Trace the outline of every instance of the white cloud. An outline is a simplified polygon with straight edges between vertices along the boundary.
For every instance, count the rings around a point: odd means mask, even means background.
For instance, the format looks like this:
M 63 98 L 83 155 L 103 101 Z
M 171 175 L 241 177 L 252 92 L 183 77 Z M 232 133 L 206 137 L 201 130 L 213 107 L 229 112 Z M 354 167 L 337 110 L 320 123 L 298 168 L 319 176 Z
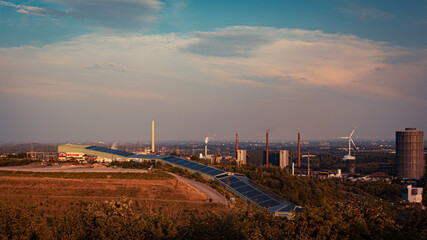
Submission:
M 370 19 L 379 20 L 386 20 L 395 18 L 394 14 L 381 10 L 373 8 L 361 7 L 354 3 L 348 2 L 346 7 L 337 8 L 342 12 L 343 12 L 359 16 L 360 20 Z
M 423 76 L 427 73 L 425 49 L 417 52 L 417 58 L 406 59 L 415 53 L 411 50 L 364 39 L 349 35 L 329 34 L 316 31 L 254 27 L 231 27 L 212 32 L 202 32 L 179 35 L 172 34 L 139 36 L 140 35 L 114 36 L 89 35 L 79 37 L 69 42 L 54 44 L 40 48 L 28 47 L 1 49 L 0 67 L 3 74 L 18 79 L 7 83 L 15 89 L 18 83 L 24 81 L 31 82 L 31 78 L 47 79 L 52 82 L 59 81 L 71 85 L 93 87 L 101 83 L 108 89 L 134 90 L 134 88 L 148 88 L 160 94 L 165 84 L 180 82 L 184 85 L 195 84 L 225 88 L 251 87 L 272 89 L 292 95 L 305 88 L 327 88 L 340 93 L 372 99 L 380 99 L 413 102 L 425 102 L 426 98 L 414 87 L 400 88 L 402 84 L 424 86 Z M 241 42 L 242 48 L 236 47 Z M 122 85 L 123 81 L 130 85 Z
M 17 12 L 24 14 L 59 17 L 69 17 L 90 22 L 90 23 L 109 28 L 121 30 L 125 30 L 143 27 L 148 23 L 155 21 L 157 12 L 159 11 L 163 3 L 157 0 L 92 0 L 88 1 L 82 0 L 76 0 L 68 1 L 64 0 L 56 1 L 47 0 L 47 1 L 57 5 L 66 11 L 61 11 L 46 7 L 44 8 L 31 6 L 19 5 L 4 1 L 0 1 L 1 5 L 17 8 Z
M 99 63 L 96 63 L 92 66 L 87 68 L 90 69 L 107 70 L 117 71 L 121 72 L 125 72 L 132 71 L 132 70 L 123 65 L 111 62 L 103 62 Z
M 59 12 L 52 9 L 38 7 L 22 5 L 18 5 L 8 2 L 4 1 L 0 1 L 0 5 L 2 5 L 12 7 L 18 9 L 17 12 L 24 14 L 31 15 L 43 16 L 52 15 L 61 15 L 63 14 Z
M 26 46 L 0 49 L 0 111 L 6 113 L 2 115 L 4 138 L 13 137 L 22 127 L 49 130 L 55 123 L 58 129 L 65 132 L 63 124 L 74 127 L 73 136 L 90 136 L 96 133 L 91 128 L 98 128 L 99 133 L 106 134 L 112 131 L 110 137 L 130 137 L 123 134 L 123 129 L 140 129 L 143 121 L 150 123 L 155 116 L 170 125 L 163 130 L 169 134 L 166 139 L 194 138 L 205 134 L 206 128 L 210 128 L 223 138 L 229 138 L 229 132 L 241 131 L 250 132 L 252 138 L 257 138 L 256 127 L 262 135 L 265 128 L 275 128 L 277 133 L 292 137 L 291 132 L 306 126 L 307 136 L 314 137 L 338 137 L 337 129 L 356 125 L 360 126 L 362 136 L 363 128 L 373 130 L 371 121 L 384 122 L 389 127 L 381 126 L 381 136 L 403 123 L 422 127 L 427 116 L 418 109 L 426 105 L 427 50 L 422 49 L 418 51 L 360 38 L 351 35 L 329 34 L 318 31 L 253 27 L 229 27 L 210 32 L 202 32 L 183 34 L 136 35 L 107 36 L 99 34 L 80 36 L 70 41 L 38 47 Z M 242 52 L 232 49 L 240 42 L 244 47 Z M 367 129 L 363 136 L 372 137 L 372 132 Z M 85 116 L 79 121 L 75 122 L 76 116 Z M 20 119 L 26 122 L 19 125 L 15 120 Z M 201 44 L 211 49 L 200 48 Z M 5 127 L 7 123 L 15 128 Z M 140 139 L 136 132 L 134 138 Z M 45 120 L 48 115 L 50 122 Z

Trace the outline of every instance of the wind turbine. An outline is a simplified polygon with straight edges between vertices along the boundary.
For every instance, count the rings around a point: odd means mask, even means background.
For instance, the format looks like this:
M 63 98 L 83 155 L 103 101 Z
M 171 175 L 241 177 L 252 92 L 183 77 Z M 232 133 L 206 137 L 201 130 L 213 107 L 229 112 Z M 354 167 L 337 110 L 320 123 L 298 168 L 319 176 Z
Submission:
M 355 157 L 351 155 L 351 142 L 356 149 L 356 146 L 354 142 L 351 137 L 354 133 L 356 129 L 356 126 L 348 137 L 337 137 L 340 139 L 348 139 L 348 155 L 344 156 L 343 160 L 345 161 L 350 159 L 353 160 L 355 159 Z

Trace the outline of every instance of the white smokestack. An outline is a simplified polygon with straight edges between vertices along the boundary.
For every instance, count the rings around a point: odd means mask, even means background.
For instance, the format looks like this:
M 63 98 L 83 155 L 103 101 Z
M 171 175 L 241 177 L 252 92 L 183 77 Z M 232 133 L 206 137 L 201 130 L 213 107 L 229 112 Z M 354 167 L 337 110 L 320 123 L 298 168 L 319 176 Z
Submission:
M 294 165 L 295 165 L 293 161 L 292 163 L 292 175 L 294 175 Z
M 209 137 L 206 137 L 205 140 L 205 159 L 207 159 L 207 144 L 209 141 Z

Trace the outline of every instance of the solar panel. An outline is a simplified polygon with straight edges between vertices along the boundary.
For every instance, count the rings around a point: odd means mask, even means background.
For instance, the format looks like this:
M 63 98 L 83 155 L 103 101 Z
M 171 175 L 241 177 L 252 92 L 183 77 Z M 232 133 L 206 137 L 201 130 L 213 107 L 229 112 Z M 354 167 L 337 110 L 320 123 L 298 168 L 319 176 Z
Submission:
M 162 160 L 173 163 L 184 161 L 184 159 L 179 158 L 172 156 L 168 156 L 170 157 L 166 157 L 162 159 Z
M 243 186 L 244 186 L 248 185 L 242 182 L 238 182 L 230 184 L 230 187 L 235 189 Z
M 206 168 L 206 166 L 201 164 L 195 163 L 194 164 L 192 167 L 192 169 L 196 170 L 197 169 L 201 169 Z
M 245 192 L 245 196 L 252 199 L 258 196 L 263 195 L 263 193 L 257 190 L 252 190 L 254 191 L 250 191 L 246 193 Z
M 121 156 L 128 157 L 134 154 L 132 153 L 131 153 L 123 151 L 111 149 L 97 146 L 90 146 L 85 148 L 87 149 L 101 152 L 108 153 L 109 153 Z
M 232 183 L 241 182 L 243 182 L 238 179 L 232 176 L 233 177 L 230 177 L 226 179 L 224 179 L 226 184 L 230 185 Z
M 260 195 L 262 196 L 258 196 L 253 199 L 255 202 L 259 203 L 264 202 L 268 200 L 272 200 L 271 199 L 269 196 L 265 195 Z
M 198 164 L 192 168 L 195 170 L 198 170 L 206 168 L 206 166 L 199 164 Z
M 260 206 L 268 208 L 270 207 L 279 205 L 280 203 L 273 199 L 271 199 L 271 200 L 263 202 L 258 203 Z
M 196 166 L 196 164 L 192 162 L 187 161 L 187 162 L 180 163 L 180 165 L 184 166 L 185 167 L 191 168 L 195 166 Z
M 236 176 L 233 176 L 241 181 L 245 182 L 245 183 L 249 184 L 249 179 L 247 177 L 243 176 L 234 175 Z
M 175 164 L 182 165 L 182 164 L 187 162 L 189 161 L 182 159 L 178 159 L 180 160 L 175 161 Z
M 217 172 L 217 171 L 221 171 L 219 170 L 214 168 L 208 167 L 210 168 L 203 169 L 203 172 L 207 174 L 213 175 L 214 177 L 214 174 L 211 174 Z
M 228 185 L 227 182 L 227 180 L 231 177 L 227 176 L 229 177 L 226 177 L 219 179 L 219 181 Z
M 244 195 L 245 193 L 256 189 L 248 185 L 247 185 L 236 189 L 235 190 Z
M 216 170 L 216 169 L 211 167 L 207 167 L 200 170 L 200 171 L 204 173 L 208 173 L 207 174 Z
M 215 171 L 211 172 L 209 172 L 210 175 L 215 176 L 219 174 L 221 174 L 226 173 L 224 171 L 216 169 Z
M 178 161 L 178 159 L 171 157 L 173 158 L 164 158 L 163 160 L 167 161 L 168 162 L 174 163 Z

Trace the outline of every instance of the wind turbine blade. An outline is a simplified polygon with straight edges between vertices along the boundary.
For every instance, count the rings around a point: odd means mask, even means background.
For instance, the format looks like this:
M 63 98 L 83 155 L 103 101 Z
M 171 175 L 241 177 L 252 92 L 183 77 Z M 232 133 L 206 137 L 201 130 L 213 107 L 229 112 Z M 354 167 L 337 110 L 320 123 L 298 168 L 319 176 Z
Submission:
M 336 137 L 339 139 L 349 139 L 349 137 Z
M 350 139 L 353 144 L 356 150 L 356 148 L 357 148 L 353 140 L 350 138 Z
M 350 138 L 351 138 L 356 129 L 356 126 L 353 131 L 351 133 L 349 137 Z

